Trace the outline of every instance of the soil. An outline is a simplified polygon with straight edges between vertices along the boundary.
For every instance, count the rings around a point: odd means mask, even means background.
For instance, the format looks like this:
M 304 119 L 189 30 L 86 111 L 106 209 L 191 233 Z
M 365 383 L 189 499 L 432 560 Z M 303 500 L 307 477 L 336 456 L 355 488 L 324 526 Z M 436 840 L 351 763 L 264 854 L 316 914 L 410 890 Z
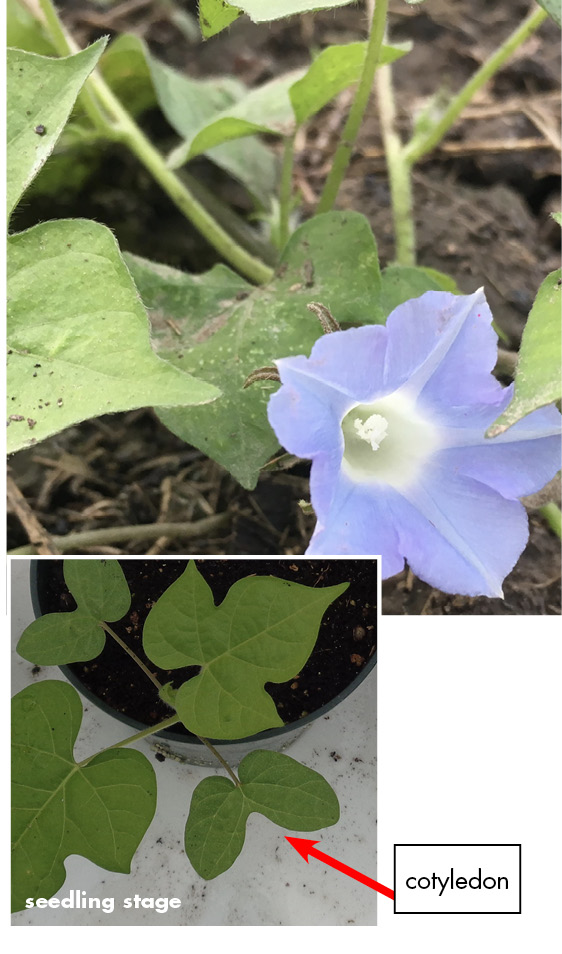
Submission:
M 516 350 L 533 297 L 544 276 L 559 265 L 559 232 L 547 213 L 560 207 L 559 119 L 560 93 L 559 29 L 548 20 L 476 98 L 442 145 L 415 168 L 414 180 L 419 263 L 449 273 L 465 293 L 483 285 L 507 349 Z M 73 552 L 126 554 L 303 554 L 315 521 L 302 513 L 298 501 L 308 498 L 308 465 L 263 475 L 255 491 L 246 493 L 222 468 L 169 433 L 151 411 L 137 411 L 83 424 L 12 458 L 11 473 L 34 514 L 49 533 L 59 535 L 108 527 L 218 519 L 192 540 L 162 536 L 159 540 L 75 547 Z M 232 72 L 253 86 L 309 60 L 309 49 L 363 38 L 364 11 L 353 6 L 258 27 L 242 17 L 229 30 L 203 45 L 188 35 L 171 12 L 177 7 L 194 14 L 196 2 L 161 4 L 156 0 L 104 10 L 91 4 L 66 0 L 66 21 L 82 45 L 102 35 L 133 30 L 143 36 L 157 56 L 195 76 Z M 413 41 L 413 50 L 394 66 L 399 123 L 406 135 L 427 97 L 443 88 L 456 90 L 528 13 L 528 0 L 455 0 L 428 0 L 419 7 L 391 0 L 390 39 Z M 186 270 L 201 271 L 215 262 L 214 255 L 129 156 L 113 148 L 107 152 L 95 176 L 78 195 L 24 202 L 12 226 L 17 231 L 41 220 L 68 215 L 92 217 L 112 227 L 123 248 Z M 383 612 L 403 614 L 547 614 L 560 612 L 560 545 L 536 510 L 530 514 L 530 544 L 505 586 L 505 601 L 447 596 L 416 580 L 407 571 L 383 585 Z M 371 103 L 339 201 L 340 208 L 360 209 L 373 225 L 383 266 L 394 256 L 388 188 L 375 102 Z M 304 197 L 303 216 L 312 213 L 345 118 L 349 96 L 344 93 L 307 126 L 298 144 L 296 181 Z M 208 163 L 200 162 L 194 172 L 244 214 L 249 209 L 243 192 Z M 175 140 L 159 114 L 142 117 L 146 130 L 164 148 Z M 25 547 L 30 537 L 13 512 L 8 518 L 9 548 Z
M 329 561 L 319 560 L 195 560 L 197 568 L 211 588 L 216 606 L 222 602 L 233 583 L 242 577 L 271 575 L 312 587 L 322 587 L 349 581 L 350 587 L 329 606 L 323 617 L 314 650 L 302 670 L 286 683 L 266 683 L 266 689 L 271 695 L 284 722 L 293 723 L 329 703 L 355 680 L 376 652 L 377 639 L 377 561 L 339 560 Z M 116 642 L 108 637 L 103 652 L 92 661 L 72 664 L 68 667 L 88 690 L 110 707 L 143 724 L 152 725 L 169 717 L 171 710 L 158 697 L 147 677 Z M 187 560 L 120 560 L 120 564 L 128 582 L 132 597 L 130 610 L 120 621 L 110 624 L 115 632 L 139 657 L 163 685 L 170 682 L 175 689 L 200 671 L 196 666 L 167 671 L 154 666 L 144 653 L 142 645 L 143 626 L 150 610 L 159 597 L 185 570 Z M 62 560 L 42 560 L 37 563 L 38 598 L 42 612 L 69 612 L 77 607 L 64 581 Z M 191 735 L 182 725 L 172 728 L 175 733 Z

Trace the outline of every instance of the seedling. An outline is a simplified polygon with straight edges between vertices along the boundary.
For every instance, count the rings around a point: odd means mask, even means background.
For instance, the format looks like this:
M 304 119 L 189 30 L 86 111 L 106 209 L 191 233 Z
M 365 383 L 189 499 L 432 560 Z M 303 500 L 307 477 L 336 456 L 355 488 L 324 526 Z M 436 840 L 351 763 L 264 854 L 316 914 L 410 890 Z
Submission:
M 143 648 L 151 663 L 167 671 L 197 665 L 200 672 L 175 689 L 160 683 L 152 671 L 112 629 L 111 623 L 122 618 L 130 609 L 131 595 L 123 571 L 117 561 L 65 560 L 64 579 L 77 604 L 75 611 L 50 613 L 36 619 L 22 634 L 16 650 L 26 659 L 44 667 L 94 659 L 103 650 L 106 639 L 114 639 L 141 669 L 155 692 L 168 704 L 170 715 L 164 720 L 77 763 L 73 753 L 82 720 L 82 704 L 78 692 L 64 681 L 46 680 L 26 688 L 13 698 L 13 911 L 22 910 L 28 897 L 52 897 L 65 882 L 64 858 L 75 852 L 110 870 L 129 873 L 131 861 L 156 810 L 156 777 L 148 757 L 125 746 L 180 722 L 208 748 L 227 775 L 207 777 L 195 787 L 185 829 L 185 851 L 194 869 L 205 879 L 213 879 L 231 866 L 243 848 L 248 815 L 256 811 L 290 831 L 316 831 L 339 821 L 338 797 L 320 774 L 280 752 L 255 748 L 234 768 L 216 748 L 216 742 L 246 738 L 284 724 L 264 684 L 284 682 L 298 675 L 313 649 L 324 612 L 348 588 L 349 583 L 314 588 L 274 577 L 255 576 L 238 579 L 219 606 L 193 561 L 152 606 L 143 629 Z

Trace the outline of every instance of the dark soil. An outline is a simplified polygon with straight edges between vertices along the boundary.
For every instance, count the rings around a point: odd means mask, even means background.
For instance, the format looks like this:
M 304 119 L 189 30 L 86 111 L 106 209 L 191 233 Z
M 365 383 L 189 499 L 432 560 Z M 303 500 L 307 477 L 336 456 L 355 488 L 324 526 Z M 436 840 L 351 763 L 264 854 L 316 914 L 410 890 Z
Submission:
M 547 214 L 560 206 L 559 118 L 560 96 L 560 31 L 548 20 L 475 100 L 439 149 L 419 163 L 414 177 L 419 263 L 446 271 L 466 293 L 483 285 L 507 348 L 515 351 L 535 292 L 545 275 L 559 265 L 559 232 Z M 255 492 L 245 492 L 223 469 L 166 431 L 151 411 L 139 411 L 85 423 L 12 458 L 12 474 L 41 523 L 52 534 L 149 523 L 195 521 L 218 515 L 215 528 L 190 541 L 163 536 L 159 541 L 76 547 L 74 552 L 131 554 L 297 554 L 305 551 L 315 520 L 303 515 L 297 501 L 308 498 L 307 465 L 263 475 Z M 226 32 L 203 45 L 187 37 L 171 16 L 169 7 L 152 0 L 122 16 L 87 3 L 66 0 L 67 20 L 82 45 L 107 32 L 134 30 L 144 36 L 156 55 L 193 75 L 233 73 L 252 85 L 308 61 L 310 49 L 364 38 L 364 10 L 356 6 L 257 27 L 243 17 Z M 528 13 L 528 0 L 455 0 L 428 0 L 418 7 L 391 0 L 390 39 L 413 39 L 413 51 L 394 65 L 398 118 L 406 135 L 426 97 L 443 88 L 456 90 Z M 48 218 L 82 215 L 102 221 L 114 229 L 123 248 L 193 272 L 209 267 L 214 260 L 211 252 L 129 157 L 113 148 L 104 158 L 96 176 L 78 196 L 25 204 L 13 226 L 17 230 Z M 539 614 L 560 612 L 560 545 L 537 512 L 531 513 L 529 548 L 505 584 L 505 601 L 447 596 L 404 573 L 383 585 L 384 613 L 487 614 Z M 374 101 L 369 110 L 339 201 L 339 207 L 359 209 L 371 220 L 383 265 L 394 256 L 388 186 Z M 297 183 L 304 197 L 304 216 L 310 213 L 320 192 L 345 117 L 349 96 L 345 92 L 306 128 L 298 144 Z M 195 170 L 213 190 L 220 190 L 242 215 L 249 210 L 246 196 L 206 162 Z M 162 118 L 150 113 L 143 120 L 150 135 L 164 147 L 174 140 Z M 8 517 L 9 547 L 27 545 L 28 535 L 14 514 Z M 194 13 L 197 4 L 188 1 L 183 8 Z
M 234 581 L 247 576 L 274 576 L 313 587 L 322 587 L 349 581 L 350 587 L 330 605 L 323 617 L 315 647 L 303 670 L 284 684 L 266 683 L 266 689 L 272 695 L 283 722 L 291 723 L 310 714 L 330 702 L 353 682 L 375 652 L 377 640 L 377 562 L 370 560 L 327 560 L 196 560 L 198 569 L 212 590 L 216 606 L 221 604 Z M 143 724 L 152 725 L 169 717 L 171 709 L 159 699 L 153 686 L 146 676 L 115 641 L 108 637 L 103 651 L 95 660 L 73 664 L 69 667 L 87 689 L 110 707 Z M 131 609 L 122 620 L 111 624 L 117 635 L 131 648 L 156 676 L 161 684 L 171 683 L 175 689 L 198 673 L 199 666 L 167 671 L 157 668 L 144 654 L 142 643 L 143 626 L 150 609 L 160 596 L 185 570 L 186 560 L 121 560 L 121 564 L 131 591 Z M 64 581 L 62 560 L 43 560 L 37 563 L 39 603 L 43 612 L 69 612 L 77 607 Z M 174 732 L 190 735 L 182 725 L 173 727 Z

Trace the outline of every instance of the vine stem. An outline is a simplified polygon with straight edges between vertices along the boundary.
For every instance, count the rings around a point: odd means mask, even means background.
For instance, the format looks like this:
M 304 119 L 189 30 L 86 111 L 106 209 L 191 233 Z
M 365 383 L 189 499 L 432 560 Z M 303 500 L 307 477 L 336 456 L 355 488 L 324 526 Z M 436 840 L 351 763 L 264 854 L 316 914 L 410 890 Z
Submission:
M 205 744 L 211 752 L 218 760 L 225 770 L 238 788 L 241 784 L 237 776 L 226 761 L 208 739 L 203 737 L 197 736 L 203 744 Z
M 82 90 L 85 95 L 82 99 L 83 106 L 98 129 L 102 129 L 108 137 L 123 142 L 147 169 L 178 208 L 225 259 L 242 274 L 257 284 L 267 283 L 273 276 L 273 270 L 263 262 L 245 250 L 224 230 L 173 171 L 167 167 L 165 159 L 145 135 L 96 69 L 87 79 Z M 66 32 L 51 0 L 40 0 L 41 7 L 58 54 L 64 56 L 78 52 L 78 46 Z
M 100 625 L 119 645 L 137 665 L 150 680 L 159 692 L 162 688 L 161 684 L 137 655 L 114 631 L 106 622 L 102 621 Z M 156 726 L 151 727 L 110 748 L 118 747 L 143 738 L 148 735 L 153 734 L 182 720 L 177 715 Z M 239 780 L 229 765 L 209 740 L 194 733 L 200 742 L 205 745 L 228 773 L 236 785 L 240 785 Z
M 376 73 L 375 84 L 380 122 L 389 180 L 395 240 L 395 261 L 402 265 L 413 266 L 416 262 L 416 246 L 412 183 L 410 166 L 405 157 L 404 147 L 396 128 L 396 111 L 391 66 L 383 65 Z
M 162 688 L 162 686 L 156 677 L 135 653 L 111 628 L 106 622 L 101 621 L 100 625 L 121 647 L 147 676 L 159 692 Z
M 479 90 L 503 65 L 515 51 L 544 21 L 548 15 L 544 9 L 537 7 L 482 65 L 455 96 L 441 118 L 427 134 L 412 139 L 404 148 L 406 160 L 412 165 L 424 155 L 436 147 L 452 126 L 464 108 Z
M 372 89 L 375 72 L 379 63 L 387 16 L 388 0 L 376 0 L 374 7 L 363 69 L 356 92 L 335 156 L 316 210 L 316 214 L 329 211 L 333 206 L 351 157 L 352 152 L 363 118 Z
M 176 713 L 175 715 L 155 725 L 149 727 L 123 740 L 105 748 L 97 752 L 77 764 L 80 766 L 84 766 L 94 758 L 101 753 L 126 746 L 165 729 L 175 724 L 180 721 Z

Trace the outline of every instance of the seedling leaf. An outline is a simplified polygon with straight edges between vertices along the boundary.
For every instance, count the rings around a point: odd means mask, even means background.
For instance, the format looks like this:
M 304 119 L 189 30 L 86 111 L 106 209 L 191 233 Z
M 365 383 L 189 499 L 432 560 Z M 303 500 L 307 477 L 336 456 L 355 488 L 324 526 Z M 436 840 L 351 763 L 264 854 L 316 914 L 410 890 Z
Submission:
M 219 777 L 205 779 L 195 788 L 185 832 L 185 848 L 192 865 L 200 876 L 208 880 L 214 878 L 229 868 L 237 858 L 244 844 L 247 819 L 252 812 L 259 812 L 276 824 L 297 831 L 315 831 L 334 824 L 339 820 L 339 805 L 336 795 L 322 776 L 281 753 L 259 750 L 246 756 L 240 764 L 238 772 L 241 785 L 236 787 L 230 780 Z
M 12 704 L 12 794 L 13 816 L 12 839 L 12 910 L 19 911 L 25 907 L 26 898 L 51 897 L 65 883 L 64 859 L 71 854 L 79 854 L 108 870 L 129 873 L 132 858 L 153 817 L 156 805 L 156 782 L 153 768 L 143 754 L 134 750 L 118 749 L 102 752 L 83 766 L 74 761 L 73 748 L 82 721 L 82 706 L 77 692 L 70 685 L 56 681 L 46 681 L 28 687 L 14 697 Z
M 320 622 L 327 607 L 348 588 L 347 583 L 329 587 L 313 588 L 271 577 L 249 577 L 236 581 L 219 607 L 214 605 L 212 592 L 191 560 L 182 576 L 169 587 L 150 611 L 144 626 L 143 643 L 146 654 L 159 668 L 171 670 L 187 666 L 201 666 L 201 672 L 178 689 L 174 705 L 184 725 L 193 733 L 204 737 L 224 740 L 244 738 L 266 729 L 283 725 L 271 697 L 263 687 L 266 682 L 284 682 L 296 675 L 309 657 L 317 638 Z
M 130 608 L 131 596 L 123 571 L 117 561 L 95 560 L 64 560 L 64 574 L 66 583 L 78 607 L 70 612 L 50 613 L 39 617 L 26 628 L 17 645 L 17 652 L 24 658 L 38 665 L 59 665 L 93 659 L 101 653 L 105 644 L 106 634 L 100 626 L 100 621 L 110 622 L 120 620 Z

